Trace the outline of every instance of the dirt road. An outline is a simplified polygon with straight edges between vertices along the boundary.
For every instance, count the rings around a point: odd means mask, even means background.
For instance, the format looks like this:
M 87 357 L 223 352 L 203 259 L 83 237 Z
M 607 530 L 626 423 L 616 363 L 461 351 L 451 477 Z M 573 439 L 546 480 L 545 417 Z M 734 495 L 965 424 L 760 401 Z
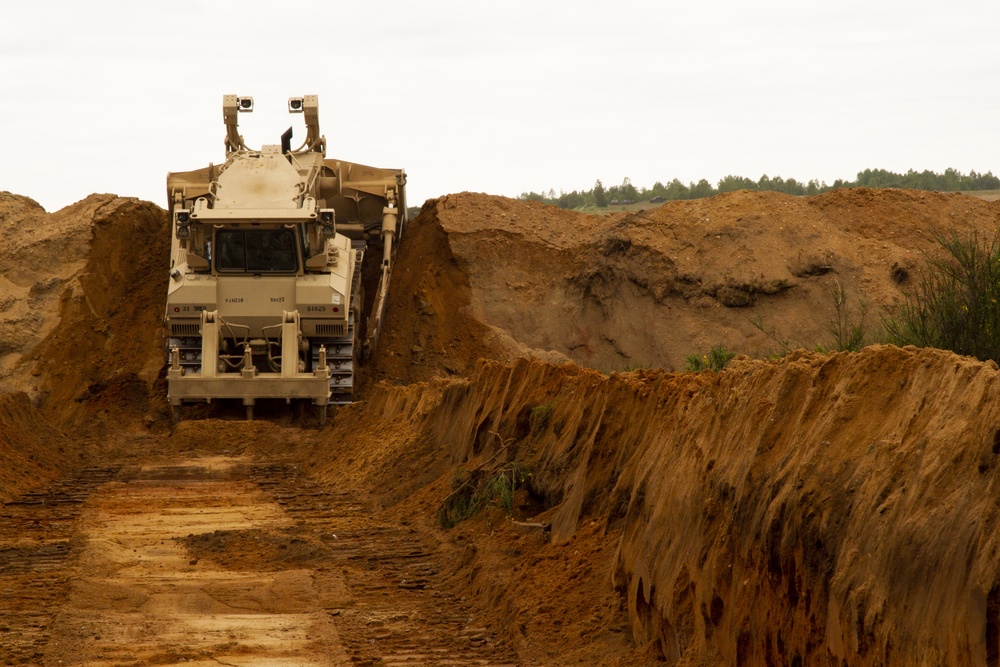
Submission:
M 416 534 L 404 526 L 379 523 L 351 498 L 320 490 L 306 481 L 292 463 L 223 456 L 206 456 L 86 470 L 79 476 L 9 505 L 0 525 L 0 578 L 5 602 L 0 639 L 0 652 L 5 664 L 72 665 L 396 665 L 411 664 L 488 665 L 515 664 L 510 652 L 474 623 L 474 612 L 439 587 L 439 566 Z

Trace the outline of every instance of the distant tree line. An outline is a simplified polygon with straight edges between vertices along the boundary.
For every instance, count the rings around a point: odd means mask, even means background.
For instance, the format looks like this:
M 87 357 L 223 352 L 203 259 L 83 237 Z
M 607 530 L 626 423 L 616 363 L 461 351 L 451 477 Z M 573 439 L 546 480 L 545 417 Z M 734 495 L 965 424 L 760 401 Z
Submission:
M 642 201 L 666 201 L 696 199 L 739 190 L 772 191 L 795 195 L 813 195 L 841 188 L 867 187 L 878 188 L 903 188 L 946 192 L 992 190 L 1000 189 L 1000 178 L 989 172 L 981 174 L 971 170 L 967 175 L 949 167 L 942 175 L 928 170 L 918 172 L 913 170 L 900 174 L 881 169 L 867 169 L 859 173 L 854 181 L 836 180 L 831 186 L 814 179 L 804 183 L 792 178 L 770 177 L 763 175 L 757 181 L 733 175 L 725 176 L 715 187 L 705 179 L 685 184 L 675 179 L 666 184 L 658 181 L 650 188 L 636 188 L 627 176 L 620 185 L 605 187 L 599 179 L 591 190 L 556 193 L 553 189 L 542 193 L 529 192 L 520 194 L 520 199 L 538 201 L 569 209 L 636 203 Z

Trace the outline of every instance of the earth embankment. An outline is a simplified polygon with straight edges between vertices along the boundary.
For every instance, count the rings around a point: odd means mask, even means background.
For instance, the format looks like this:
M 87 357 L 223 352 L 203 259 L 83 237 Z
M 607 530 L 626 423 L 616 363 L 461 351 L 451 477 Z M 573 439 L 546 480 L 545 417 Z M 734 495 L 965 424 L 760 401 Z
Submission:
M 388 488 L 384 470 L 413 470 L 413 488 L 395 487 L 386 499 L 420 496 L 422 465 L 408 464 L 432 442 L 456 463 L 505 458 L 527 462 L 533 473 L 530 487 L 545 510 L 523 521 L 550 525 L 551 542 L 579 555 L 580 543 L 592 544 L 594 522 L 615 552 L 584 564 L 608 578 L 594 585 L 593 600 L 615 588 L 623 597 L 637 644 L 658 646 L 669 664 L 919 664 L 930 656 L 939 664 L 995 664 L 1000 633 L 1000 566 L 997 462 L 1000 455 L 1000 384 L 996 367 L 940 351 L 873 347 L 859 354 L 794 354 L 776 363 L 741 359 L 721 374 L 676 374 L 654 371 L 604 376 L 575 366 L 523 361 L 511 367 L 489 363 L 470 379 L 436 383 L 423 388 L 378 387 L 369 404 L 390 423 L 426 424 L 389 451 L 357 459 L 365 488 Z M 548 594 L 581 586 L 571 567 L 553 580 L 553 572 L 517 566 L 520 559 L 498 556 L 499 545 L 518 540 L 519 526 L 508 522 L 489 538 L 498 550 L 480 548 L 465 568 L 477 590 L 490 591 L 507 616 L 496 621 L 510 628 L 535 617 Z M 587 634 L 588 607 L 564 630 Z M 567 599 L 548 602 L 573 619 Z M 364 421 L 348 421 L 350 432 L 367 431 Z M 544 426 L 531 419 L 544 409 Z
M 643 367 L 683 370 L 687 355 L 702 354 L 718 344 L 754 356 L 782 355 L 795 348 L 836 347 L 830 330 L 839 317 L 833 294 L 838 289 L 848 298 L 844 315 L 858 323 L 865 303 L 868 324 L 877 329 L 879 315 L 889 315 L 919 277 L 926 255 L 938 251 L 936 236 L 977 230 L 989 237 L 1000 223 L 1000 205 L 968 196 L 904 190 L 855 189 L 808 197 L 740 191 L 703 200 L 671 202 L 647 211 L 593 216 L 534 203 L 466 192 L 429 201 L 409 231 L 408 242 L 434 237 L 434 253 L 401 254 L 398 272 L 411 281 L 405 289 L 395 291 L 387 338 L 406 341 L 375 362 L 375 377 L 409 381 L 466 369 L 478 356 L 525 355 L 551 360 L 567 359 L 605 372 Z M 468 314 L 490 335 L 474 334 L 488 346 L 453 345 L 454 327 L 437 327 L 438 321 L 452 308 Z M 415 322 L 421 343 L 411 344 Z M 445 284 L 434 272 L 452 277 Z
M 0 332 L 8 344 L 2 349 L 0 389 L 26 392 L 53 422 L 79 427 L 109 420 L 114 429 L 121 425 L 120 410 L 145 412 L 149 405 L 138 398 L 151 391 L 161 373 L 164 357 L 160 324 L 165 296 L 164 276 L 168 263 L 168 220 L 164 211 L 151 203 L 108 195 L 95 195 L 50 215 L 32 201 L 5 194 L 0 195 L 0 204 L 8 211 L 1 220 L 10 231 L 0 246 L 11 258 L 0 274 L 12 286 L 5 296 L 14 306 L 0 313 Z

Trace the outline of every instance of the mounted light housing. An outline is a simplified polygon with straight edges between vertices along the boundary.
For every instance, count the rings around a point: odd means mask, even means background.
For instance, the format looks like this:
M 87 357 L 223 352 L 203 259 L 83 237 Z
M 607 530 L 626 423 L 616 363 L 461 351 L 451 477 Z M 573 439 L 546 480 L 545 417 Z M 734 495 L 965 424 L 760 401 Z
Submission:
M 327 208 L 325 209 L 320 209 L 319 215 L 323 237 L 332 238 L 335 233 L 335 210 Z
M 189 226 L 191 222 L 191 217 L 190 210 L 186 209 L 177 209 L 174 214 L 176 225 L 176 237 L 179 239 L 187 239 L 190 235 L 190 230 Z

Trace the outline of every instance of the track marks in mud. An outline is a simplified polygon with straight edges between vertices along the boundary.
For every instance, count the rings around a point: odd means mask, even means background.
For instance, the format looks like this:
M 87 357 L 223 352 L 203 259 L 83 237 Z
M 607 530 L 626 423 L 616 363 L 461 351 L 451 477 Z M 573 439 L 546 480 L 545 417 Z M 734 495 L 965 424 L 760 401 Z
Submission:
M 305 478 L 296 466 L 284 463 L 254 464 L 248 459 L 218 456 L 115 469 L 92 469 L 81 477 L 7 504 L 0 522 L 0 578 L 6 603 L 0 615 L 0 656 L 6 664 L 119 665 L 166 664 L 261 664 L 306 667 L 324 665 L 517 665 L 513 652 L 477 622 L 472 607 L 446 590 L 433 552 L 410 527 L 377 521 L 356 498 L 322 489 Z
M 411 527 L 378 521 L 351 495 L 328 491 L 310 482 L 293 467 L 278 465 L 259 469 L 257 476 L 268 480 L 261 485 L 274 488 L 275 501 L 328 547 L 352 598 L 346 607 L 332 611 L 340 638 L 352 664 L 393 666 L 412 665 L 432 665 L 501 667 L 519 664 L 510 646 L 496 640 L 491 630 L 477 623 L 475 612 L 464 600 L 448 592 L 433 552 Z
M 342 664 L 343 656 L 323 598 L 315 585 L 315 570 L 291 567 L 233 570 L 211 560 L 194 557 L 184 542 L 198 535 L 255 530 L 264 533 L 292 528 L 294 522 L 248 478 L 245 460 L 213 457 L 127 471 L 124 481 L 109 482 L 90 501 L 79 525 L 87 543 L 77 556 L 69 596 L 52 627 L 45 660 L 52 663 L 98 665 L 175 663 L 242 664 L 248 661 L 305 666 Z
M 73 478 L 55 483 L 5 504 L 0 511 L 0 610 L 0 661 L 4 664 L 39 664 L 49 638 L 50 627 L 58 607 L 70 586 L 70 575 L 67 564 L 78 545 L 74 540 L 74 523 L 80 514 L 85 501 L 96 487 L 112 478 L 116 472 L 115 468 L 85 468 Z

